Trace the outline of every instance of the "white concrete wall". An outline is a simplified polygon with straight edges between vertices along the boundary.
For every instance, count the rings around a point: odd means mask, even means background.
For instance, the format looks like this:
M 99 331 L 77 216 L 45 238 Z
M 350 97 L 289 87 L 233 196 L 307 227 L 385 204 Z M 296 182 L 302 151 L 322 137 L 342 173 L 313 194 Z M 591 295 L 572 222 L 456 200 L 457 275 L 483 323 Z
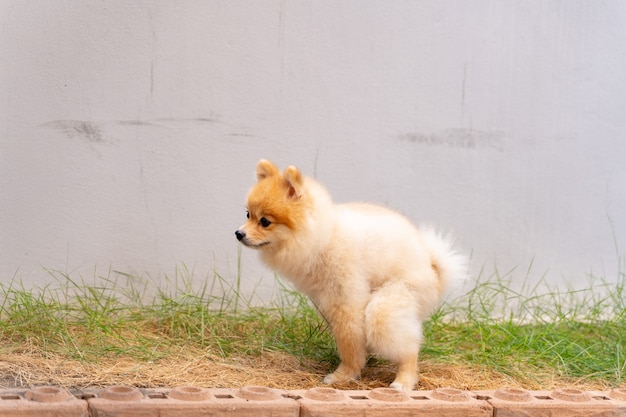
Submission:
M 199 281 L 217 271 L 230 281 L 236 274 L 237 246 L 232 232 L 245 220 L 244 200 L 258 158 L 267 157 L 282 165 L 295 164 L 327 184 L 337 201 L 366 200 L 391 205 L 418 222 L 431 222 L 456 233 L 460 247 L 473 252 L 473 272 L 518 268 L 522 280 L 531 261 L 533 280 L 545 274 L 550 283 L 585 282 L 590 271 L 614 281 L 626 243 L 626 5 L 625 1 L 464 1 L 75 1 L 0 0 L 0 279 L 42 285 L 52 280 L 45 269 L 64 271 L 88 280 L 113 270 L 150 275 L 156 286 L 185 264 Z M 242 252 L 243 280 L 248 289 L 261 279 L 260 293 L 274 276 L 259 265 L 253 252 Z

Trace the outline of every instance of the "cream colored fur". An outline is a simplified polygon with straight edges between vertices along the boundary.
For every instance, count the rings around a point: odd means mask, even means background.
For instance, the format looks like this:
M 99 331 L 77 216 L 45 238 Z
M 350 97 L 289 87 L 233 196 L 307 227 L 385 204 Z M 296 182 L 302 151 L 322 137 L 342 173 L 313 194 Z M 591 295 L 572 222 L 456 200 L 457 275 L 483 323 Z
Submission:
M 467 258 L 453 251 L 450 239 L 445 238 L 430 228 L 418 229 L 402 215 L 383 207 L 364 203 L 334 204 L 325 188 L 313 179 L 305 177 L 294 167 L 288 167 L 283 174 L 269 161 L 261 160 L 257 166 L 257 182 L 248 195 L 249 220 L 235 233 L 244 245 L 260 250 L 261 259 L 270 267 L 292 282 L 298 290 L 308 295 L 328 323 L 336 340 L 341 363 L 335 371 L 325 377 L 324 382 L 330 384 L 358 378 L 369 353 L 398 363 L 398 372 L 391 386 L 397 389 L 412 390 L 418 381 L 418 353 L 422 338 L 422 323 L 438 304 L 444 292 L 465 277 Z

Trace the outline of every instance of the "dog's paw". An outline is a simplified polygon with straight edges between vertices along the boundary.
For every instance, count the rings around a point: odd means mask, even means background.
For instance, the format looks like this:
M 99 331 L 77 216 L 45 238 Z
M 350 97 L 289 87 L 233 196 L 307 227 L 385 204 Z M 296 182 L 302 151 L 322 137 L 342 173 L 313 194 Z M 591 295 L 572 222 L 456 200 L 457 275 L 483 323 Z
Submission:
M 324 384 L 330 385 L 335 384 L 339 384 L 360 379 L 360 375 L 358 374 L 351 376 L 336 371 L 336 372 L 327 375 L 323 380 Z
M 417 378 L 408 378 L 405 380 L 399 379 L 401 378 L 396 378 L 396 380 L 391 383 L 389 387 L 400 391 L 410 391 L 414 389 L 417 383 Z
M 329 385 L 335 384 L 341 382 L 341 380 L 333 373 L 326 375 L 323 380 L 323 383 Z
M 390 384 L 390 388 L 400 391 L 404 391 L 406 390 L 410 390 L 406 388 L 402 383 L 398 382 L 394 382 Z
M 336 372 L 329 374 L 324 378 L 323 382 L 328 385 L 344 383 L 349 381 L 353 378 L 351 378 L 343 374 L 340 374 Z

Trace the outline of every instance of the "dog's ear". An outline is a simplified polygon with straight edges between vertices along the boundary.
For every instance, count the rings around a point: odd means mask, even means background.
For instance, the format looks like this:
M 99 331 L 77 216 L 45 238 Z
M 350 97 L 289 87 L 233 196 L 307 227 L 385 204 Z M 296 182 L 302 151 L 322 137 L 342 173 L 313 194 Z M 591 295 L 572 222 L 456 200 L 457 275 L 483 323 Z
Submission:
M 256 169 L 257 180 L 260 181 L 268 177 L 279 174 L 279 170 L 277 166 L 271 162 L 262 158 L 257 164 Z
M 288 196 L 291 198 L 300 198 L 302 190 L 303 177 L 300 171 L 294 166 L 288 166 L 285 170 L 283 175 L 287 184 L 288 184 L 289 188 Z

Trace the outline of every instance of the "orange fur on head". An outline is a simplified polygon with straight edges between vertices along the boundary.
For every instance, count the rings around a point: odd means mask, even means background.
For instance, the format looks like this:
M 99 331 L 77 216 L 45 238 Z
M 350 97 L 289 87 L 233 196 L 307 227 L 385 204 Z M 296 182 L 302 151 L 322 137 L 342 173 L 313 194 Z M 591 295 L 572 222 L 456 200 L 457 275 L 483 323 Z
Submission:
M 303 221 L 305 202 L 302 197 L 303 176 L 295 166 L 288 166 L 282 175 L 277 166 L 267 160 L 260 160 L 256 170 L 258 182 L 250 191 L 248 195 L 248 210 L 251 221 L 257 222 L 264 216 L 273 223 L 282 224 L 293 230 Z

